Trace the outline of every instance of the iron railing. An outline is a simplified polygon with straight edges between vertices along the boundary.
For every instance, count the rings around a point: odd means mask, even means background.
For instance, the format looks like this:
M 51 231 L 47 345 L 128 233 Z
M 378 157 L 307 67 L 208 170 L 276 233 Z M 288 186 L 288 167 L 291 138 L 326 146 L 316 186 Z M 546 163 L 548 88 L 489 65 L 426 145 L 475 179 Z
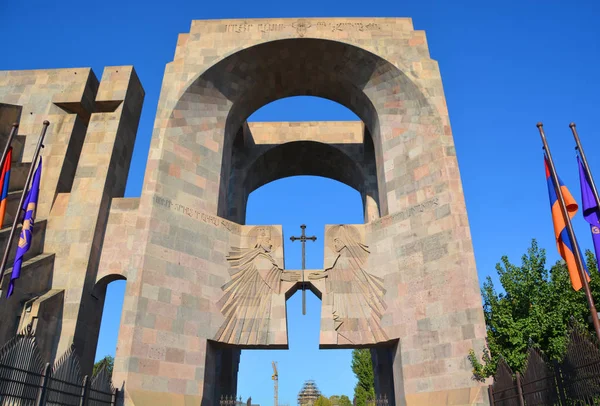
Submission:
M 600 405 L 600 349 L 598 344 L 592 337 L 579 327 L 575 325 L 571 329 L 566 354 L 562 362 L 549 362 L 541 350 L 530 344 L 528 351 L 526 364 L 522 375 L 518 372 L 514 373 L 502 358 L 500 359 L 492 384 L 488 389 L 491 405 L 511 406 L 572 405 Z
M 385 395 L 381 396 L 381 395 L 375 399 L 366 401 L 366 406 L 388 406 L 389 404 L 387 396 Z
M 239 400 L 236 400 L 235 396 L 231 395 L 232 396 L 221 396 L 220 403 L 219 401 L 219 406 L 251 406 L 252 402 L 251 401 L 251 397 L 245 402 L 243 402 L 241 397 L 240 395 Z
M 11 340 L 0 349 L 0 406 L 115 406 L 119 398 L 119 390 L 113 387 L 109 374 L 105 366 L 101 367 L 97 374 L 91 378 L 87 376 L 82 376 L 78 357 L 73 346 L 52 365 L 48 363 L 44 364 L 34 336 L 29 327 L 26 332 L 18 335 Z
M 378 395 L 376 399 L 372 399 L 366 400 L 366 406 L 389 406 L 389 402 L 386 394 L 382 395 Z M 353 400 L 353 405 L 356 406 L 358 403 L 356 397 Z

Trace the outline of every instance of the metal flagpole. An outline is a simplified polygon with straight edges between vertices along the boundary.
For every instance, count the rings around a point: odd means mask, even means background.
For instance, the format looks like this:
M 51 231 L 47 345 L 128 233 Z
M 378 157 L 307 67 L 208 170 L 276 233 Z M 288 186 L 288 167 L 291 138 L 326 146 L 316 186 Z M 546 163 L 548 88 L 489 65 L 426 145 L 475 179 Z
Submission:
M 2 168 L 10 147 L 12 143 L 14 136 L 16 135 L 19 124 L 16 121 L 12 126 L 11 131 L 9 135 L 8 140 L 5 146 L 0 162 L 0 168 Z
M 573 253 L 575 257 L 576 263 L 583 286 L 590 311 L 595 331 L 598 338 L 600 341 L 600 322 L 598 318 L 598 315 L 584 269 L 581 255 L 579 248 L 566 206 L 558 178 L 552 158 L 547 142 L 543 128 L 543 124 L 541 122 L 537 124 L 543 144 L 543 146 L 548 158 L 548 163 L 554 187 L 556 192 L 563 217 L 564 218 L 568 234 L 573 246 Z
M 34 172 L 41 148 L 43 147 L 43 142 L 49 123 L 46 119 L 43 123 L 43 127 L 35 151 L 26 180 L 23 192 L 22 192 L 18 207 L 13 222 L 3 257 L 0 267 L 0 275 L 3 275 L 11 247 L 13 238 L 18 224 L 22 207 Z
M 590 182 L 590 185 L 597 205 L 600 209 L 600 200 L 597 189 L 590 170 L 585 154 L 581 145 L 579 137 L 577 132 L 575 123 L 570 123 L 569 127 L 571 128 L 574 137 L 576 142 L 576 148 L 578 151 L 581 158 L 584 169 L 587 176 Z

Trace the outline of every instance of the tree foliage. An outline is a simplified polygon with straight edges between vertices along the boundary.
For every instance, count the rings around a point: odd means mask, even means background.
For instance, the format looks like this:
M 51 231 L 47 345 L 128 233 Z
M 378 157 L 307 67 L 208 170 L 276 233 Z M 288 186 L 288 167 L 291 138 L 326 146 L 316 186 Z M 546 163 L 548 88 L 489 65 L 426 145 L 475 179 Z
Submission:
M 339 396 L 337 395 L 333 395 L 329 397 L 330 406 L 352 406 L 352 403 L 348 397 L 349 396 L 343 395 Z
M 332 406 L 332 405 L 331 401 L 327 398 L 323 396 L 321 396 L 315 401 L 314 406 Z
M 343 395 L 339 397 L 339 406 L 352 406 L 352 403 L 348 397 L 349 396 Z
M 523 370 L 526 359 L 528 345 L 535 344 L 551 359 L 560 360 L 564 355 L 568 339 L 568 331 L 571 318 L 577 323 L 592 330 L 592 325 L 588 323 L 589 311 L 583 289 L 577 292 L 572 289 L 568 271 L 564 261 L 559 261 L 548 270 L 546 266 L 546 257 L 545 250 L 540 248 L 534 239 L 530 247 L 522 258 L 520 266 L 512 264 L 505 255 L 496 268 L 504 292 L 498 292 L 489 276 L 483 284 L 482 292 L 484 312 L 487 329 L 487 344 L 489 349 L 484 349 L 481 361 L 472 349 L 469 356 L 475 378 L 481 380 L 494 374 L 501 355 L 513 370 Z M 596 260 L 591 252 L 586 251 L 586 263 L 591 276 L 591 289 L 594 298 L 600 298 L 600 278 L 598 274 Z
M 108 355 L 102 359 L 95 363 L 93 367 L 93 376 L 95 376 L 100 370 L 102 366 L 105 366 L 107 370 L 109 377 L 113 377 L 112 376 L 114 365 L 114 359 L 112 356 Z
M 369 349 L 355 349 L 352 353 L 352 369 L 358 380 L 355 389 L 354 395 L 358 406 L 365 406 L 367 400 L 375 399 L 374 380 L 374 376 L 370 351 Z

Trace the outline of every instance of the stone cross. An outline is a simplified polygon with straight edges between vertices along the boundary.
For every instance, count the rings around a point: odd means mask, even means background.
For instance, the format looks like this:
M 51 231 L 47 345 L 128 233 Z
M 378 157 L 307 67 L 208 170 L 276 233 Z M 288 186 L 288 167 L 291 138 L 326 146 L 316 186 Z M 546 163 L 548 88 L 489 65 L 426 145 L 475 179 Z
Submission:
M 305 315 L 306 313 L 305 285 L 304 281 L 305 281 L 304 275 L 305 265 L 305 244 L 307 240 L 316 241 L 316 236 L 306 237 L 305 233 L 306 225 L 302 224 L 301 226 L 301 237 L 295 237 L 293 236 L 289 239 L 293 242 L 299 240 L 302 244 L 302 281 L 301 285 L 302 293 L 302 314 Z

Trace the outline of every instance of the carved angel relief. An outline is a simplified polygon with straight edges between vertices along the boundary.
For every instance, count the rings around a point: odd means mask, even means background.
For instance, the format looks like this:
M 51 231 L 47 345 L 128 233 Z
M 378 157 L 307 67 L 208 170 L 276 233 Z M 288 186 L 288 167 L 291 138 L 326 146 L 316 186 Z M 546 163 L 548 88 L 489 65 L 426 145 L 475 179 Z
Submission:
M 270 253 L 278 247 L 274 247 L 270 227 L 256 227 L 249 232 L 250 240 L 256 242 L 248 248 L 238 248 L 232 247 L 227 260 L 230 265 L 231 280 L 221 287 L 225 294 L 217 303 L 226 319 L 216 335 L 215 340 L 225 343 L 243 345 L 261 345 L 268 344 L 267 339 L 270 325 L 272 296 L 281 293 L 281 281 L 297 282 L 300 276 L 299 272 L 287 272 L 278 266 Z
M 385 293 L 382 279 L 366 271 L 365 264 L 370 253 L 367 246 L 360 242 L 361 238 L 358 230 L 352 226 L 341 225 L 329 228 L 326 237 L 336 255 L 333 265 L 322 272 L 314 272 L 308 275 L 309 280 L 326 278 L 326 294 L 332 296 L 334 327 L 338 335 L 338 341 L 353 344 L 367 344 L 387 341 L 388 337 L 381 326 L 381 319 L 386 308 L 383 298 Z

